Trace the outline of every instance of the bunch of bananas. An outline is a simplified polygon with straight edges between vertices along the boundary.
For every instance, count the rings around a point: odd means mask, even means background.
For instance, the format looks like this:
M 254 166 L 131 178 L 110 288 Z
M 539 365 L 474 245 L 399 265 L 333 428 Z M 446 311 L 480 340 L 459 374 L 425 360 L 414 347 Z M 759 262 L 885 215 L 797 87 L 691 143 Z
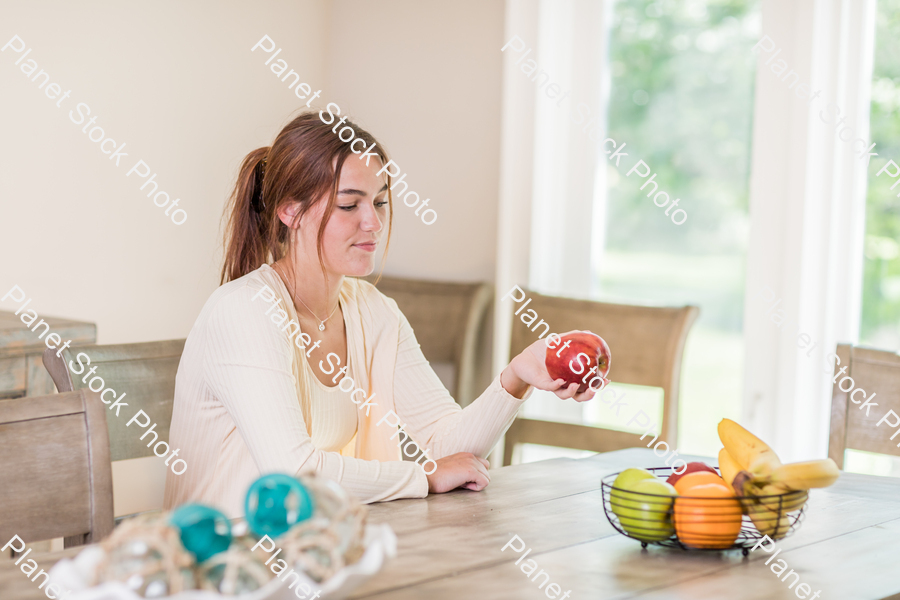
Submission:
M 839 478 L 840 471 L 832 459 L 809 461 L 782 465 L 777 455 L 769 446 L 734 421 L 723 419 L 718 426 L 718 433 L 724 447 L 719 453 L 719 466 L 723 479 L 734 488 L 737 495 L 741 498 L 742 506 L 760 533 L 776 540 L 783 538 L 791 527 L 787 513 L 798 510 L 806 503 L 809 489 L 829 487 Z

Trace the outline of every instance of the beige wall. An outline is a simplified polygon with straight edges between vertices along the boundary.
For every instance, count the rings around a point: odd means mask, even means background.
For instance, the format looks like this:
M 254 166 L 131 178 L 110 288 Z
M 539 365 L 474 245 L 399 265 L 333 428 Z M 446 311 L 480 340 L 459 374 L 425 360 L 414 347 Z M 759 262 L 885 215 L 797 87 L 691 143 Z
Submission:
M 327 62 L 328 92 L 325 102 L 334 102 L 383 142 L 393 160 L 399 164 L 412 190 L 430 199 L 439 219 L 427 226 L 401 200 L 395 199 L 395 226 L 385 272 L 392 275 L 451 280 L 494 280 L 499 174 L 501 55 L 504 4 L 500 0 L 439 2 L 412 0 L 382 0 L 375 2 L 337 0 L 331 4 Z
M 186 337 L 202 305 L 217 286 L 221 257 L 221 214 L 238 166 L 247 151 L 269 143 L 302 102 L 263 64 L 268 56 L 249 49 L 266 33 L 283 49 L 279 55 L 316 90 L 323 89 L 318 106 L 335 101 L 382 141 L 405 172 L 412 189 L 429 198 L 439 217 L 428 227 L 399 201 L 387 274 L 449 280 L 493 280 L 495 266 L 503 3 L 499 0 L 444 3 L 412 1 L 192 2 L 159 1 L 151 4 L 104 2 L 55 2 L 6 3 L 0 23 L 0 46 L 17 34 L 32 51 L 17 67 L 11 48 L 0 54 L 0 86 L 4 103 L 0 155 L 0 296 L 16 284 L 25 290 L 38 314 L 95 321 L 100 344 L 123 343 Z M 118 463 L 114 472 L 117 515 L 161 505 L 163 478 L 158 459 Z M 145 181 L 125 174 L 139 158 L 151 166 L 162 189 L 177 197 L 189 218 L 178 227 L 137 188 Z M 99 125 L 129 153 L 117 168 L 68 116 L 80 101 L 88 104 Z M 19 69 L 31 58 L 71 95 L 59 107 Z M 16 309 L 8 300 L 0 310 Z
M 101 344 L 185 337 L 205 300 L 218 283 L 221 213 L 239 162 L 250 149 L 268 143 L 300 101 L 264 65 L 265 58 L 249 49 L 266 33 L 283 47 L 282 56 L 313 85 L 323 85 L 322 37 L 325 2 L 269 2 L 266 9 L 247 2 L 177 2 L 170 0 L 155 3 L 77 2 L 6 3 L 0 27 L 2 46 L 16 33 L 34 50 L 17 67 L 10 48 L 0 54 L 0 77 L 4 99 L 3 143 L 0 147 L 0 251 L 5 258 L 2 271 L 3 294 L 14 283 L 26 290 L 37 313 L 96 321 Z M 189 218 L 178 227 L 138 189 L 143 182 L 125 174 L 139 158 L 151 166 L 163 190 L 180 198 Z M 67 115 L 80 101 L 88 104 L 99 125 L 129 153 L 117 168 Z M 72 95 L 57 108 L 19 69 L 31 57 Z

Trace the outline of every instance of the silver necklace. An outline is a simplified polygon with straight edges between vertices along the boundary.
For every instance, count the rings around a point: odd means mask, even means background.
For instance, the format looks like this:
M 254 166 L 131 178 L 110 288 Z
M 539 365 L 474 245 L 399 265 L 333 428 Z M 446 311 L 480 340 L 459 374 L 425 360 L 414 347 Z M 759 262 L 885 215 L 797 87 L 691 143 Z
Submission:
M 295 287 L 292 280 L 292 292 L 293 297 L 300 301 L 303 306 L 310 312 L 315 319 L 320 321 L 318 328 L 321 332 L 325 330 L 325 324 L 333 315 L 336 311 L 339 306 L 339 301 L 330 315 L 324 320 L 320 320 L 316 314 L 310 309 L 296 293 Z

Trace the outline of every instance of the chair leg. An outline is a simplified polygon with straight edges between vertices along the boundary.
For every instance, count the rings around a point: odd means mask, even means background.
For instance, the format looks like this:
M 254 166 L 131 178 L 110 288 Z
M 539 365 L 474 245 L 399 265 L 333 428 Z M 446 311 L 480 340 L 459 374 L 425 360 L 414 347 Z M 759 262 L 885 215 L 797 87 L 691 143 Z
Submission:
M 81 535 L 70 536 L 64 537 L 64 548 L 69 549 L 67 548 L 73 547 L 87 545 L 85 544 L 90 543 L 89 534 L 79 534 Z
M 503 466 L 507 466 L 511 465 L 515 448 L 518 442 L 519 435 L 521 426 L 518 418 L 516 418 L 508 429 L 504 437 L 504 449 Z
M 512 464 L 512 457 L 514 448 L 514 444 L 507 441 L 504 445 L 504 451 L 503 466 L 508 466 Z

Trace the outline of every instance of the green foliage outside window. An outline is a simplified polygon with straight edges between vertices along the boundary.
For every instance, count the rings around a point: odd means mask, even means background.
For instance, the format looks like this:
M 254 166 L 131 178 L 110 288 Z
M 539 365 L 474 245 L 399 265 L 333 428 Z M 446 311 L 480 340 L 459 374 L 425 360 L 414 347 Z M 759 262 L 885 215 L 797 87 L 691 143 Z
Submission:
M 895 195 L 900 192 L 900 187 L 889 189 L 898 180 L 889 178 L 887 171 L 876 179 L 875 175 L 890 159 L 900 165 L 900 62 L 900 41 L 895 34 L 900 28 L 900 0 L 879 0 L 877 9 L 874 66 L 870 115 L 870 142 L 877 143 L 873 151 L 879 155 L 872 158 L 868 170 L 868 181 L 861 325 L 860 332 L 861 343 L 892 350 L 900 350 L 900 242 L 900 199 Z
M 758 3 L 754 0 L 623 0 L 616 3 L 610 41 L 611 86 L 608 119 L 609 137 L 627 143 L 628 169 L 640 157 L 657 173 L 656 182 L 689 213 L 687 222 L 678 226 L 646 194 L 653 184 L 640 191 L 644 181 L 634 173 L 626 178 L 627 168 L 608 169 L 608 227 L 606 249 L 610 259 L 618 253 L 659 253 L 676 263 L 667 270 L 678 274 L 645 283 L 668 289 L 664 295 L 642 298 L 646 301 L 702 303 L 704 321 L 736 332 L 742 329 L 743 279 L 731 277 L 736 271 L 742 272 L 748 225 L 748 190 L 756 55 L 750 50 L 758 40 Z M 602 290 L 637 300 L 607 273 L 612 266 L 602 266 Z M 727 277 L 709 285 L 716 277 L 707 264 L 709 256 L 730 256 L 720 267 Z M 685 282 L 701 270 L 707 278 L 700 288 Z
M 631 0 L 617 3 L 610 45 L 612 81 L 608 120 L 611 138 L 628 142 L 636 158 L 642 158 L 658 175 L 661 188 L 682 199 L 681 206 L 688 207 L 689 219 L 684 225 L 673 227 L 671 220 L 658 218 L 662 211 L 641 191 L 636 173 L 618 183 L 610 200 L 611 217 L 610 246 L 617 249 L 653 249 L 705 254 L 715 250 L 742 251 L 744 240 L 734 237 L 734 219 L 747 210 L 755 54 L 750 51 L 758 36 L 750 32 L 757 14 L 749 9 L 757 4 L 749 0 L 694 2 L 653 2 L 649 0 Z
M 609 48 L 611 79 L 607 133 L 630 154 L 618 169 L 607 165 L 607 227 L 605 249 L 595 276 L 600 300 L 671 305 L 698 304 L 702 312 L 688 338 L 684 357 L 680 407 L 682 418 L 679 424 L 679 451 L 713 455 L 717 450 L 716 424 L 721 417 L 739 418 L 743 364 L 742 338 L 745 253 L 749 228 L 748 196 L 756 54 L 750 50 L 760 37 L 758 0 L 619 0 L 615 5 Z M 646 194 L 653 186 L 639 190 L 646 180 L 626 173 L 641 158 L 657 175 L 655 181 L 689 214 L 686 223 L 677 226 Z M 614 419 L 598 415 L 592 419 L 607 419 L 611 427 L 624 428 Z M 652 414 L 650 398 L 645 412 Z

